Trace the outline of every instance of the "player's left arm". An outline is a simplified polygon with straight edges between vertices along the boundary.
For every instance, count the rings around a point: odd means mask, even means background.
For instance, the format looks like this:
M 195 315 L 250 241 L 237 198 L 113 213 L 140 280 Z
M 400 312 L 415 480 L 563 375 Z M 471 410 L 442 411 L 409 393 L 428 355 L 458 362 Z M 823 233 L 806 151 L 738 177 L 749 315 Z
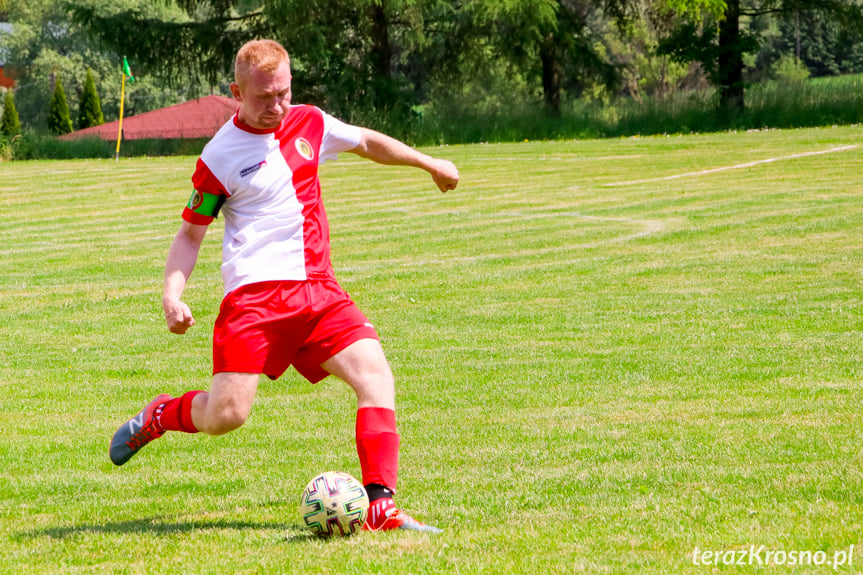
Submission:
M 430 156 L 419 151 L 396 139 L 376 131 L 361 127 L 361 140 L 357 147 L 350 152 L 384 165 L 411 166 L 421 168 L 428 172 L 439 189 L 444 193 L 457 187 L 459 180 L 459 172 L 455 165 L 450 161 Z

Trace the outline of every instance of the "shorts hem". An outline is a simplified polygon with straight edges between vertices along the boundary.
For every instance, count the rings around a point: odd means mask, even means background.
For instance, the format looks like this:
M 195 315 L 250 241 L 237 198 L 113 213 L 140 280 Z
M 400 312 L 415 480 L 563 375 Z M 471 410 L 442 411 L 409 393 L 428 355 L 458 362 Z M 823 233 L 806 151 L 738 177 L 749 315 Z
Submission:
M 324 350 L 313 359 L 315 367 L 311 368 L 301 368 L 294 364 L 295 369 L 312 384 L 316 384 L 331 374 L 320 365 L 328 360 L 354 343 L 364 339 L 372 339 L 376 341 L 380 341 L 378 334 L 372 327 L 364 326 L 360 326 L 348 333 L 334 345 L 330 349 Z
M 220 373 L 242 373 L 255 374 L 259 375 L 264 373 L 262 367 L 250 365 L 227 365 L 223 366 L 214 366 L 212 370 L 212 375 L 216 375 Z

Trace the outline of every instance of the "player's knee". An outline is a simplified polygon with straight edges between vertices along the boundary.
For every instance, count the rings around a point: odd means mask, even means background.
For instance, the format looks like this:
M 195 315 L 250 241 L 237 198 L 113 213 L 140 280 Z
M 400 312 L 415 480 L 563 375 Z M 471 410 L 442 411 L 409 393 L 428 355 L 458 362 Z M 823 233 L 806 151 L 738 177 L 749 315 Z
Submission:
M 208 435 L 222 435 L 232 431 L 242 426 L 248 417 L 249 411 L 233 406 L 228 406 L 219 410 L 210 417 L 204 430 Z
M 394 378 L 392 373 L 386 365 L 379 368 L 366 370 L 360 373 L 357 377 L 357 386 L 364 389 L 373 390 L 386 390 L 394 387 Z
M 393 375 L 388 369 L 385 370 L 364 372 L 356 378 L 352 385 L 353 388 L 356 393 L 360 405 L 373 405 L 388 406 L 394 402 L 394 391 L 395 387 Z

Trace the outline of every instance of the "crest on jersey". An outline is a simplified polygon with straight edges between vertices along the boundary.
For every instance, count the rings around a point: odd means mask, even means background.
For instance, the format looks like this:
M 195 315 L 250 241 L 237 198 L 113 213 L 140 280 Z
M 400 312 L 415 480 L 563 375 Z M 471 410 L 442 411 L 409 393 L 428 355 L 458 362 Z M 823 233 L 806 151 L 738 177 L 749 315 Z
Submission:
M 305 139 L 301 137 L 295 140 L 295 146 L 298 153 L 305 159 L 311 161 L 314 157 L 314 151 L 310 143 Z

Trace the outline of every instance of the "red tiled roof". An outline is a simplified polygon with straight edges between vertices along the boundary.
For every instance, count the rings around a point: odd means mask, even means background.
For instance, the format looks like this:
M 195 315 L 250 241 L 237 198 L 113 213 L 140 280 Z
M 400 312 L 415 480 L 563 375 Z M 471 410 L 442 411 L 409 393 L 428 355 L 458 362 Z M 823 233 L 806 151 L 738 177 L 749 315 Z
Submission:
M 129 140 L 140 139 L 188 139 L 212 137 L 224 123 L 236 113 L 239 105 L 236 100 L 222 96 L 212 95 L 165 108 L 123 118 L 123 139 Z M 108 140 L 116 140 L 118 133 L 118 120 L 101 125 L 73 132 L 60 137 L 65 140 L 93 136 Z
M 0 87 L 10 88 L 14 88 L 15 83 L 14 79 L 9 77 L 4 74 L 4 66 L 0 63 Z

